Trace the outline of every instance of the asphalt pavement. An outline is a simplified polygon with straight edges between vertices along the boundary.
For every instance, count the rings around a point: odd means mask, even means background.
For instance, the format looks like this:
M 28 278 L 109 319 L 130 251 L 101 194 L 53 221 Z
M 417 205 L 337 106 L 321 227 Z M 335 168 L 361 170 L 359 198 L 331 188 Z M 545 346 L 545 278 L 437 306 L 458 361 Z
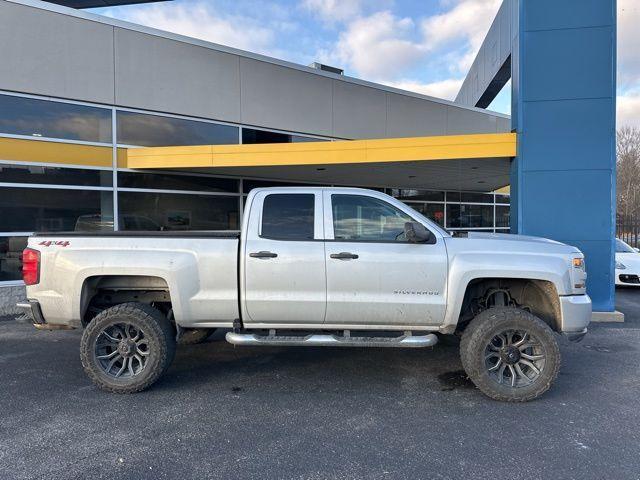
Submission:
M 150 391 L 126 396 L 104 393 L 93 386 L 82 371 L 78 352 L 80 331 L 40 332 L 10 316 L 0 320 L 0 479 L 237 479 L 461 479 L 640 479 L 640 289 L 618 291 L 618 308 L 626 314 L 625 324 L 593 324 L 589 335 L 579 345 L 561 341 L 563 364 L 556 385 L 541 399 L 525 404 L 502 404 L 484 397 L 463 375 L 456 345 L 440 344 L 431 349 L 406 350 L 394 349 L 232 347 L 217 334 L 205 344 L 180 348 L 173 365 Z

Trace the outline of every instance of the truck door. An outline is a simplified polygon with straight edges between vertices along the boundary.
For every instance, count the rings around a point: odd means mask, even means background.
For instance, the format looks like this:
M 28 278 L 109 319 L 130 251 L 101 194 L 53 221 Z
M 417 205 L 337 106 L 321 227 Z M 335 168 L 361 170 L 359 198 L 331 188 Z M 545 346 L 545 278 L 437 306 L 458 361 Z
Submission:
M 327 190 L 324 194 L 325 214 L 327 281 L 327 302 L 326 325 L 376 325 L 413 326 L 438 325 L 443 323 L 446 303 L 447 257 L 443 239 L 438 236 L 433 244 L 407 242 L 404 233 L 405 222 L 416 221 L 410 215 L 383 199 L 372 196 L 352 194 L 338 194 Z
M 323 323 L 326 309 L 326 279 L 322 213 L 323 208 L 321 191 L 301 188 L 282 193 L 265 191 L 257 194 L 253 199 L 252 205 L 247 205 L 250 217 L 245 232 L 246 240 L 243 246 L 245 322 L 274 324 Z

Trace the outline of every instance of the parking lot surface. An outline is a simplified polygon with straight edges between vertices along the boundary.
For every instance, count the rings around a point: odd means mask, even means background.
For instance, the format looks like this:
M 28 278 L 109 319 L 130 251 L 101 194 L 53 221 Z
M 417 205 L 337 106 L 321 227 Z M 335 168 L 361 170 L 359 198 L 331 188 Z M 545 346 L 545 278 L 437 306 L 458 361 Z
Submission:
M 40 332 L 10 317 L 0 320 L 0 479 L 135 478 L 166 479 L 241 478 L 311 479 L 384 478 L 638 479 L 640 475 L 640 290 L 618 290 L 618 308 L 626 314 L 626 323 L 592 325 L 590 333 L 580 345 L 561 341 L 563 364 L 556 384 L 542 399 L 526 404 L 505 404 L 488 400 L 463 375 L 456 345 L 441 344 L 432 349 L 404 350 L 392 349 L 232 347 L 218 333 L 204 345 L 179 348 L 174 363 L 163 378 L 148 392 L 125 396 L 104 393 L 95 388 L 81 370 L 78 351 L 80 332 Z

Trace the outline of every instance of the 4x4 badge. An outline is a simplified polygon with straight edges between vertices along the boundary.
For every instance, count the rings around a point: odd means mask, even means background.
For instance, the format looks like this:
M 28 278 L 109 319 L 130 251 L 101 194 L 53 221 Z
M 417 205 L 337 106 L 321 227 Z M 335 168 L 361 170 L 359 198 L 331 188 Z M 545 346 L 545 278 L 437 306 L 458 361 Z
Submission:
M 65 247 L 71 244 L 70 243 L 69 241 L 43 241 L 38 244 L 39 245 L 47 247 L 48 247 L 52 245 Z

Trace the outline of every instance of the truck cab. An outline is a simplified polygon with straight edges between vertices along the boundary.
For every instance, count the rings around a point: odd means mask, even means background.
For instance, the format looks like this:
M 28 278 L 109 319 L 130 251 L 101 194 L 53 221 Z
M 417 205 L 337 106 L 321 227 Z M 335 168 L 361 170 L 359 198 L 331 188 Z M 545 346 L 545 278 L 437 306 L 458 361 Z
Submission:
M 249 196 L 242 232 L 241 253 L 242 321 L 258 328 L 308 327 L 310 323 L 333 329 L 370 329 L 374 327 L 390 327 L 401 330 L 439 326 L 444 321 L 446 306 L 448 260 L 443 236 L 447 234 L 427 219 L 400 202 L 377 192 L 355 189 L 292 188 L 285 191 L 259 190 Z M 428 230 L 429 241 L 415 242 L 406 238 L 405 228 L 406 223 L 418 223 Z

